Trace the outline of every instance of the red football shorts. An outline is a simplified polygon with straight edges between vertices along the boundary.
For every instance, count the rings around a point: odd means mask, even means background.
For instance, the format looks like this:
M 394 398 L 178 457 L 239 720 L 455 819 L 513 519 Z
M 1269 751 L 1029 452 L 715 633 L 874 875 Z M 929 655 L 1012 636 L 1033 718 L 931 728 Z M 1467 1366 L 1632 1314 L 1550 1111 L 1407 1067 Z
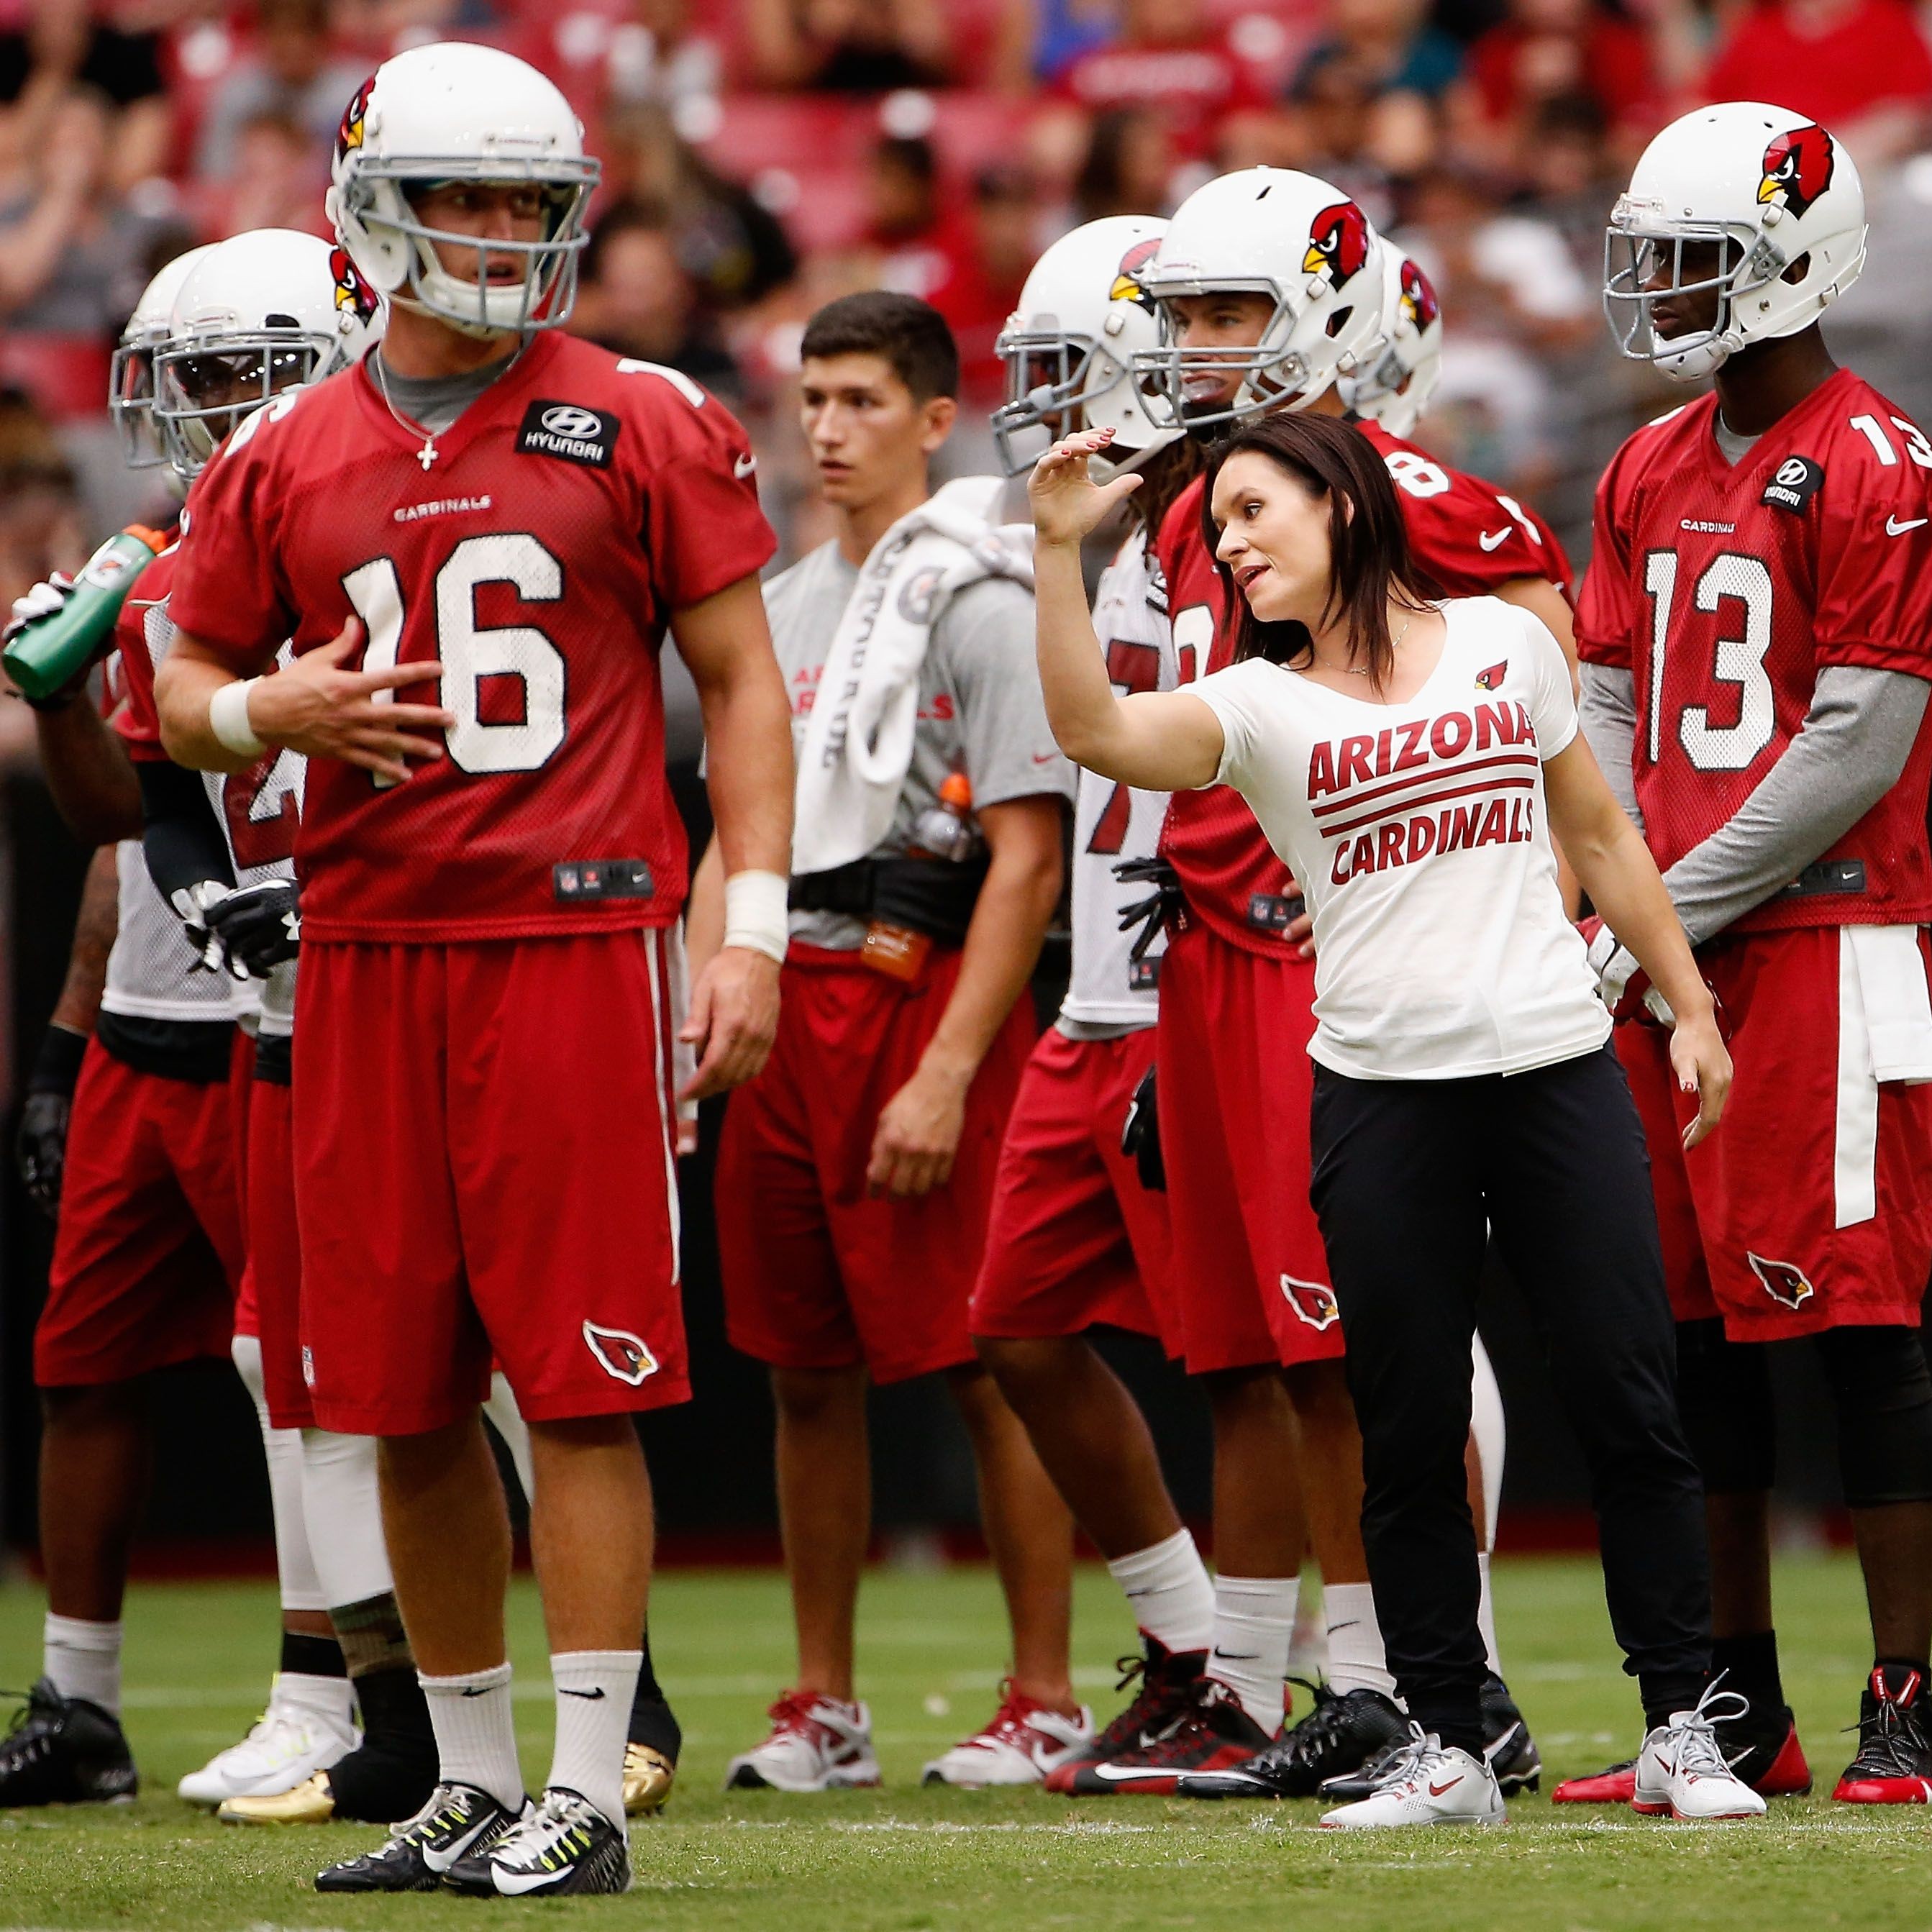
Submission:
M 1896 1011 L 1900 976 L 1926 970 L 1925 934 L 1910 929 L 1814 928 L 1740 937 L 1700 950 L 1699 963 L 1718 1001 L 1734 1065 L 1734 1082 L 1718 1129 L 1687 1156 L 1681 1130 L 1696 1114 L 1695 1099 L 1676 1091 L 1664 1029 L 1640 1022 L 1618 1025 L 1615 1042 L 1644 1123 L 1670 1292 L 1679 1321 L 1723 1316 L 1731 1339 L 1753 1342 L 1804 1335 L 1843 1325 L 1918 1324 L 1932 1254 L 1932 1086 L 1876 1078 L 1910 1016 Z M 1891 944 L 1896 958 L 1856 950 Z
M 312 1426 L 316 1420 L 302 1367 L 301 1326 L 302 1252 L 298 1229 L 292 1134 L 291 1088 L 273 1080 L 259 1080 L 250 1104 L 248 1154 L 249 1272 L 256 1288 L 257 1330 L 261 1344 L 265 1396 L 272 1424 L 278 1429 Z
M 301 1252 L 301 1342 L 316 1424 L 341 1432 L 402 1436 L 454 1422 L 486 1396 L 494 1349 L 526 1419 L 538 1421 L 653 1408 L 689 1398 L 680 1298 L 664 935 L 634 932 L 449 944 L 304 944 L 297 999 L 292 1144 Z
M 1309 1197 L 1314 963 L 1261 957 L 1228 943 L 1197 922 L 1171 939 L 1162 964 L 1156 1063 L 1160 1130 L 1168 1190 L 1174 1287 L 1186 1366 L 1191 1374 L 1272 1363 L 1288 1366 L 1340 1357 L 1344 1342 L 1318 1225 Z
M 935 949 L 916 981 L 902 982 L 860 964 L 857 954 L 793 944 L 784 970 L 781 1018 L 773 1054 L 758 1078 L 731 1096 L 717 1163 L 718 1234 L 728 1339 L 742 1352 L 778 1368 L 833 1368 L 865 1364 L 880 1384 L 974 1360 L 966 1310 L 983 1250 L 1001 1140 L 1034 1037 L 1030 1003 L 1023 997 L 992 1043 L 968 1093 L 964 1127 L 950 1180 L 922 1198 L 871 1196 L 866 1177 L 880 1111 L 912 1074 L 942 1015 L 958 974 L 959 952 Z
M 1022 1078 L 1001 1150 L 983 1259 L 968 1312 L 972 1334 L 994 1338 L 1064 1337 L 1100 1324 L 1160 1336 L 1172 1356 L 1181 1353 L 1178 1320 L 1168 1288 L 1169 1237 L 1166 1196 L 1142 1186 L 1135 1160 L 1120 1152 L 1121 1133 L 1135 1091 L 1155 1058 L 1155 1029 L 1146 1027 L 1115 1038 L 1075 1041 L 1051 1027 L 1034 1047 Z
M 191 1359 L 228 1358 L 245 1249 L 234 1178 L 232 1097 L 225 1083 L 198 1084 L 136 1071 L 94 1042 L 89 1042 L 74 1099 L 49 1294 L 35 1333 L 35 1382 L 42 1387 L 100 1384 L 123 1380 Z

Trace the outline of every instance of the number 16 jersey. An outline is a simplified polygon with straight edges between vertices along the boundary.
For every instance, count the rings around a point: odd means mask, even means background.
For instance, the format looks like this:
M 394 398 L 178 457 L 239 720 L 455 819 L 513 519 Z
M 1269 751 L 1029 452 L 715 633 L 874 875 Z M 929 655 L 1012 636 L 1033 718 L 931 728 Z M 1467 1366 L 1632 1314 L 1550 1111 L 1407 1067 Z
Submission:
M 400 690 L 404 702 L 438 702 L 455 715 L 443 754 L 394 784 L 332 759 L 310 764 L 296 854 L 308 938 L 440 943 L 670 924 L 685 896 L 687 854 L 665 776 L 659 653 L 669 616 L 758 571 L 776 545 L 758 503 L 748 439 L 724 407 L 680 374 L 545 333 L 433 442 L 395 419 L 364 364 L 278 399 L 244 422 L 195 484 L 170 604 L 174 623 L 248 674 L 262 669 L 284 637 L 298 656 L 333 639 L 356 615 L 366 638 L 359 667 L 440 660 L 442 679 Z
M 1822 669 L 1856 665 L 1932 680 L 1932 445 L 1892 404 L 1849 370 L 1839 370 L 1775 424 L 1732 466 L 1715 442 L 1716 398 L 1710 393 L 1636 431 L 1614 458 L 1597 491 L 1593 552 L 1580 603 L 1576 640 L 1584 661 L 1632 673 L 1636 714 L 1634 784 L 1652 852 L 1664 870 L 1726 824 L 1776 764 L 1805 720 Z M 1924 826 L 1932 733 L 1922 728 L 1900 780 L 1808 872 L 1802 887 L 1775 893 L 1729 928 L 1747 932 L 1816 926 L 1918 923 L 1932 917 L 1932 866 Z

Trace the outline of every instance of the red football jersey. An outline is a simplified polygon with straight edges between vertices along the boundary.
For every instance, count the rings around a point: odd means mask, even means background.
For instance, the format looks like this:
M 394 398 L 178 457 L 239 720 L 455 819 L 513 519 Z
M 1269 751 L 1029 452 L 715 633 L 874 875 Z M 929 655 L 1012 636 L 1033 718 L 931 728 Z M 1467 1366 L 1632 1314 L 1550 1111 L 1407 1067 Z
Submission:
M 1596 494 L 1594 547 L 1580 606 L 1576 640 L 1585 660 L 1633 672 L 1637 718 L 1634 780 L 1651 850 L 1664 869 L 1726 824 L 1780 758 L 1806 716 L 1822 667 L 1859 664 L 1932 680 L 1932 445 L 1894 406 L 1849 370 L 1840 370 L 1778 422 L 1734 467 L 1714 440 L 1714 395 L 1707 394 L 1636 432 L 1613 458 Z M 1880 802 L 1820 858 L 1832 872 L 1807 875 L 1816 889 L 1778 894 L 1734 924 L 1740 932 L 1821 925 L 1919 922 L 1932 917 L 1932 866 L 1924 826 L 1932 734 L 1922 728 L 1903 777 Z
M 1480 480 L 1452 469 L 1370 422 L 1356 425 L 1382 454 L 1398 489 L 1414 559 L 1450 596 L 1483 595 L 1512 580 L 1540 577 L 1564 587 L 1570 566 L 1555 533 L 1532 512 Z M 1287 955 L 1280 933 L 1296 884 L 1266 842 L 1246 801 L 1231 787 L 1219 786 L 1172 795 L 1159 848 L 1179 873 L 1192 911 L 1222 937 L 1256 952 Z M 1154 547 L 1168 586 L 1174 641 L 1182 685 L 1232 662 L 1234 628 L 1226 620 L 1220 580 L 1202 533 L 1203 478 L 1181 494 L 1166 516 Z
M 748 439 L 723 406 L 680 373 L 548 332 L 435 440 L 432 466 L 421 434 L 395 420 L 363 365 L 279 399 L 246 419 L 196 482 L 170 602 L 174 622 L 248 674 L 262 670 L 285 637 L 298 656 L 332 639 L 354 614 L 364 628 L 364 666 L 440 659 L 441 704 L 456 715 L 445 754 L 394 784 L 338 760 L 320 760 L 309 772 L 296 850 L 306 935 L 319 940 L 446 942 L 670 924 L 686 896 L 686 848 L 664 773 L 659 652 L 669 615 L 757 572 L 776 548 L 757 498 Z M 427 686 L 401 692 L 404 701 L 437 701 Z

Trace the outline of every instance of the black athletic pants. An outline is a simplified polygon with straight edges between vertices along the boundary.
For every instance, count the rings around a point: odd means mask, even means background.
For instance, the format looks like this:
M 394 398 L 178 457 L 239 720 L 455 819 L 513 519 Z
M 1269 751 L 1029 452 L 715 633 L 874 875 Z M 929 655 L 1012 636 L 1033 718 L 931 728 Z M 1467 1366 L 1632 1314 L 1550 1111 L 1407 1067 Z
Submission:
M 1619 1065 L 1609 1046 L 1526 1073 L 1437 1081 L 1370 1082 L 1316 1068 L 1312 1112 L 1312 1190 L 1348 1344 L 1346 1368 L 1364 1445 L 1364 1540 L 1389 1665 L 1413 1719 L 1448 1742 L 1480 1752 L 1478 1700 L 1486 1664 L 1478 1624 L 1478 1569 L 1463 1466 L 1471 1408 L 1469 1361 L 1479 1276 L 1490 1234 L 1532 1308 L 1559 1396 L 1579 1435 L 1590 1468 L 1609 1612 L 1630 1673 L 1640 1677 L 1648 1719 L 1696 1704 L 1709 1669 L 1709 1574 L 1701 1486 L 1675 1406 L 1675 1347 L 1641 1127 Z

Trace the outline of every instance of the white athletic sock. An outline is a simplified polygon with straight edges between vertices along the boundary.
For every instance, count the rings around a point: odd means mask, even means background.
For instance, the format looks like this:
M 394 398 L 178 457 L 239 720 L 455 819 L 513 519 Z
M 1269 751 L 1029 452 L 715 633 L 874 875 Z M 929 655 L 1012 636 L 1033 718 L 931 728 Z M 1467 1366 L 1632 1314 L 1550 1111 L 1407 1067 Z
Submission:
M 1502 1675 L 1496 1630 L 1494 1603 L 1492 1588 L 1490 1555 L 1480 1552 L 1478 1557 L 1480 1583 L 1478 1622 L 1485 1648 L 1489 1670 L 1499 1677 Z
M 326 1604 L 332 1610 L 389 1594 L 394 1587 L 381 1522 L 375 1438 L 344 1435 L 312 1428 L 301 1430 L 302 1501 L 310 1544 Z
M 428 1703 L 438 1748 L 441 1780 L 471 1785 L 487 1792 L 513 1814 L 520 1810 L 525 1796 L 514 1738 L 509 1663 L 487 1670 L 445 1678 L 418 1673 Z
M 1173 1653 L 1205 1651 L 1213 1641 L 1215 1606 L 1214 1588 L 1190 1533 L 1184 1528 L 1163 1541 L 1108 1562 L 1106 1567 L 1128 1599 L 1139 1629 Z
M 118 1719 L 121 1707 L 121 1654 L 124 1626 L 122 1622 L 104 1622 L 69 1618 L 48 1612 L 44 1618 L 43 1673 L 63 1697 L 81 1699 L 96 1705 Z
M 231 1341 L 231 1358 L 255 1408 L 263 1444 L 270 1486 L 281 1606 L 289 1611 L 326 1610 L 330 1602 L 319 1577 L 307 1527 L 303 1484 L 302 1431 L 274 1428 L 266 1405 L 261 1344 L 256 1336 L 236 1334 Z
M 277 1672 L 272 1685 L 272 1697 L 280 1704 L 318 1716 L 339 1730 L 352 1728 L 354 1711 L 354 1688 L 346 1676 L 328 1677 L 284 1671 Z
M 563 1787 L 580 1793 L 621 1829 L 624 1828 L 622 1772 L 632 1706 L 641 1664 L 640 1650 L 574 1652 L 552 1654 L 551 1664 L 556 1706 L 556 1749 L 546 1788 Z
M 1285 1708 L 1286 1663 L 1294 1625 L 1298 1577 L 1245 1579 L 1220 1575 L 1214 1580 L 1214 1641 L 1207 1664 L 1208 1673 L 1234 1691 L 1251 1718 L 1271 1736 L 1280 1727 Z
M 1394 1680 L 1389 1672 L 1370 1584 L 1324 1585 L 1330 1685 L 1339 1694 L 1360 1687 L 1374 1689 L 1391 1698 L 1395 1696 Z
M 1328 1676 L 1328 1658 L 1324 1607 L 1319 1588 L 1302 1591 L 1298 1596 L 1296 1615 L 1290 1646 L 1287 1674 L 1290 1679 L 1298 1678 L 1310 1682 L 1325 1682 Z

